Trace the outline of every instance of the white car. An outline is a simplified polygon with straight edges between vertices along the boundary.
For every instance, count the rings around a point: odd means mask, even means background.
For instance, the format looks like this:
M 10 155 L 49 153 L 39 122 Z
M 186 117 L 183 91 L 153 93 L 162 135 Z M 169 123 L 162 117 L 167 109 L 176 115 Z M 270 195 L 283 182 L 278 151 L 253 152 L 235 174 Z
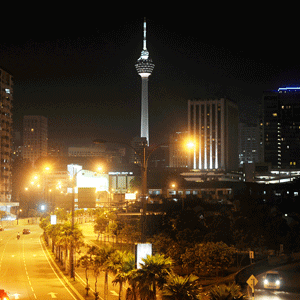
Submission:
M 281 278 L 278 271 L 268 271 L 264 277 L 264 288 L 267 289 L 280 289 L 280 288 L 282 284 L 282 276 Z

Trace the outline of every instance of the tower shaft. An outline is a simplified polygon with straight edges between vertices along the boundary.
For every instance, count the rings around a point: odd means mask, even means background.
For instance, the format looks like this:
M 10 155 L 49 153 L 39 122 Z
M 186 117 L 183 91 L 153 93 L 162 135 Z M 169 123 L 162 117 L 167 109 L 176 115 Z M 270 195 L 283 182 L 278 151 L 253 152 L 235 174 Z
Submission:
M 144 136 L 147 140 L 148 145 L 150 144 L 149 141 L 149 127 L 148 108 L 148 76 L 142 76 L 142 90 L 141 113 L 141 135 L 142 139 Z

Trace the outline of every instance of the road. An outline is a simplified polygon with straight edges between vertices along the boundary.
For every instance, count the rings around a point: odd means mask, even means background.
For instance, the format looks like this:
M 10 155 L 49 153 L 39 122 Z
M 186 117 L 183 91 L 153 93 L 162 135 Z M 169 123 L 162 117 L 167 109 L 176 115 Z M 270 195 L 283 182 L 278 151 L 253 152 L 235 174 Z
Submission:
M 255 300 L 300 300 L 300 263 L 296 263 L 294 264 L 274 269 L 279 271 L 283 279 L 282 287 L 278 291 L 274 290 L 267 290 L 263 288 L 263 279 L 265 272 L 255 277 L 258 279 L 258 283 L 255 287 Z M 248 288 L 249 296 L 251 294 Z
M 26 236 L 22 234 L 23 227 L 8 228 L 0 233 L 0 289 L 4 289 L 9 295 L 10 299 L 19 299 L 26 300 L 41 299 L 45 300 L 49 299 L 80 300 L 84 300 L 63 278 L 62 273 L 56 270 L 54 266 L 42 245 L 40 238 L 42 231 L 38 225 L 29 225 L 28 227 L 32 232 Z M 21 234 L 21 238 L 17 240 L 17 233 L 19 230 Z

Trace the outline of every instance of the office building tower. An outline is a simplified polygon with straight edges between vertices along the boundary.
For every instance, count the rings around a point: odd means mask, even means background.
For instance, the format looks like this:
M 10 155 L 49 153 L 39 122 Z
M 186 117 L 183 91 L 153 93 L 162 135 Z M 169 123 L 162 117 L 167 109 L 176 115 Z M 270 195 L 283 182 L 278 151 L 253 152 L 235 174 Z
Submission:
M 142 80 L 142 90 L 141 113 L 141 138 L 146 138 L 149 147 L 149 127 L 148 104 L 148 79 L 152 72 L 155 66 L 149 56 L 149 53 L 146 46 L 146 20 L 145 18 L 144 25 L 144 30 L 143 49 L 140 57 L 135 65 L 136 69 Z
M 11 74 L 4 70 L 0 68 L 0 111 L 1 115 L 0 134 L 0 202 L 11 202 L 12 182 L 12 163 L 11 159 L 12 155 L 12 122 L 13 83 L 13 79 Z
M 146 138 L 136 137 L 131 141 L 131 148 L 130 163 L 132 164 L 141 165 L 144 151 L 145 151 L 145 147 L 147 146 L 147 142 Z
M 48 131 L 47 118 L 43 116 L 30 115 L 28 116 L 24 116 L 23 123 L 23 159 L 26 159 L 30 161 L 34 164 L 37 159 L 44 156 L 47 156 L 47 149 Z
M 260 143 L 260 130 L 258 126 L 245 124 L 246 123 L 239 123 L 239 142 L 238 146 L 239 160 L 239 165 L 241 168 L 244 164 L 249 163 L 247 164 L 262 162 L 262 159 Z
M 194 149 L 190 165 L 193 169 L 206 170 L 214 170 L 233 171 L 238 169 L 238 109 L 237 104 L 230 100 L 224 98 L 215 100 L 209 99 L 188 101 L 188 129 L 190 138 L 194 141 Z
M 169 139 L 169 167 L 174 168 L 187 168 L 189 165 L 189 153 L 186 148 L 186 143 L 188 140 L 188 136 L 189 136 L 187 131 L 183 131 L 185 132 L 177 132 L 171 135 Z
M 283 169 L 286 168 L 300 168 L 300 91 L 300 87 L 288 87 L 284 88 L 280 88 L 276 91 L 263 92 L 263 137 L 264 159 L 266 163 L 271 163 L 273 168 Z

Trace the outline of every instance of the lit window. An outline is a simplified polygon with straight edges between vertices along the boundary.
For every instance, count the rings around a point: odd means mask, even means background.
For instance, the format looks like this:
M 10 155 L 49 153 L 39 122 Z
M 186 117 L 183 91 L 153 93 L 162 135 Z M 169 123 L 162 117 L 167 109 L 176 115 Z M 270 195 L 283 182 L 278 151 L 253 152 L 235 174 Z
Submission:
M 277 115 L 277 113 L 273 113 L 273 116 L 276 117 Z

